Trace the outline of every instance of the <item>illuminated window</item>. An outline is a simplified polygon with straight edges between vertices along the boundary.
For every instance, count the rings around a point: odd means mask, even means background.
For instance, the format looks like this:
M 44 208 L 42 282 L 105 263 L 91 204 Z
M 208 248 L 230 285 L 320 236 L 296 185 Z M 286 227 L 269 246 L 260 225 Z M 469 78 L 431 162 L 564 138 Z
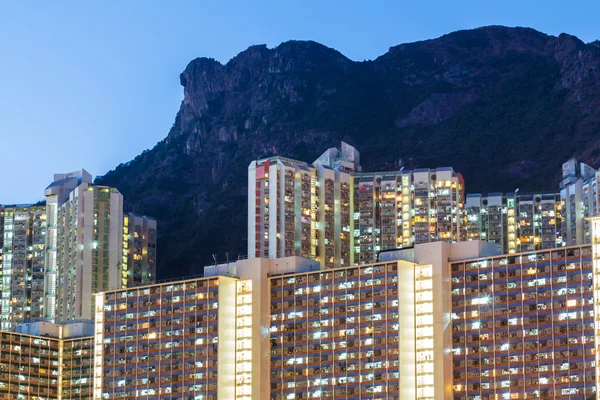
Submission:
M 476 298 L 471 300 L 471 304 L 474 305 L 482 305 L 489 304 L 490 300 L 490 297 L 486 296 L 487 297 Z

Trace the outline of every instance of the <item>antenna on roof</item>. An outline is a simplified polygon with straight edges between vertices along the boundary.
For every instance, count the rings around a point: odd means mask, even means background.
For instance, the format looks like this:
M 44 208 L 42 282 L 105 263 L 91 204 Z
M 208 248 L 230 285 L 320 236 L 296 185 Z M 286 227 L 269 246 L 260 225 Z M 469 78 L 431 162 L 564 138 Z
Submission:
M 213 259 L 216 267 L 217 264 L 217 254 L 212 254 Z

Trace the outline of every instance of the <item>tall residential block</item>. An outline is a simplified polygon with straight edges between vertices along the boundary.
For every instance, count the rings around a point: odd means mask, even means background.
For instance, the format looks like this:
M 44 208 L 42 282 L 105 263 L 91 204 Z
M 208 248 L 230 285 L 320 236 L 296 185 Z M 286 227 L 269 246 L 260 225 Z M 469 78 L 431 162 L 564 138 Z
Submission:
M 0 330 L 11 330 L 16 328 L 17 324 L 29 319 L 38 319 L 44 317 L 44 276 L 46 225 L 45 205 L 18 205 L 16 206 L 6 206 L 0 210 L 0 233 L 2 244 L 0 251 L 0 290 L 1 294 L 0 305 Z
M 355 175 L 353 214 L 354 218 L 354 250 L 357 263 L 367 263 L 375 261 L 378 251 L 412 246 L 416 244 L 438 241 L 456 242 L 464 240 L 464 182 L 462 176 L 451 168 L 439 168 L 435 169 L 419 169 L 412 171 L 406 171 L 375 173 L 360 173 Z
M 93 317 L 93 294 L 103 290 L 153 283 L 156 279 L 157 221 L 152 218 L 131 213 L 123 214 L 123 197 L 115 188 L 93 184 L 91 175 L 83 169 L 78 171 L 54 175 L 54 180 L 45 190 L 45 204 L 0 206 L 0 330 L 14 330 L 22 321 L 42 319 L 51 322 Z
M 93 315 L 93 294 L 111 288 L 126 287 L 128 280 L 122 254 L 123 233 L 123 197 L 115 188 L 95 185 L 83 182 L 73 190 L 63 204 L 58 207 L 57 218 L 57 248 L 56 257 L 58 268 L 58 275 L 56 295 L 56 321 L 65 321 L 83 318 L 90 319 Z
M 281 157 L 275 157 L 251 162 L 248 172 L 248 256 L 274 258 L 290 256 L 299 256 L 318 260 L 324 268 L 328 268 L 373 262 L 378 251 L 440 240 L 451 242 L 464 240 L 464 183 L 461 175 L 450 168 L 424 169 L 378 173 L 361 172 L 360 157 L 356 149 L 342 142 L 341 150 L 333 148 L 326 151 L 313 164 Z
M 520 252 L 557 247 L 591 243 L 592 234 L 588 218 L 597 216 L 600 211 L 600 195 L 597 190 L 600 179 L 600 172 L 572 158 L 563 164 L 560 190 L 555 193 L 536 193 L 528 195 L 513 193 L 468 194 L 466 202 L 467 222 L 467 240 L 479 239 L 497 243 L 508 253 Z
M 270 393 L 262 398 L 287 399 L 302 393 L 308 398 L 337 398 L 344 399 L 367 398 L 389 399 L 412 398 L 427 399 L 448 398 L 452 393 L 447 381 L 452 377 L 450 352 L 436 351 L 448 347 L 450 342 L 450 331 L 444 321 L 450 313 L 449 289 L 441 284 L 450 279 L 448 270 L 433 267 L 448 255 L 436 252 L 442 250 L 444 243 L 425 244 L 429 264 L 417 265 L 411 258 L 321 271 L 297 271 L 282 275 L 274 274 L 269 277 L 270 295 L 270 341 L 270 362 L 268 368 L 270 379 Z
M 126 266 L 124 272 L 127 277 L 127 287 L 151 284 L 156 281 L 156 256 L 157 234 L 157 223 L 155 219 L 150 217 L 137 215 L 133 213 L 129 213 L 124 216 L 123 223 L 123 249 L 122 264 Z
M 44 307 L 45 319 L 53 322 L 56 318 L 57 305 L 56 301 L 58 282 L 59 267 L 58 260 L 59 249 L 64 247 L 59 241 L 59 229 L 60 225 L 59 214 L 59 210 L 69 199 L 69 194 L 83 183 L 92 184 L 92 177 L 87 171 L 83 170 L 67 173 L 54 175 L 54 180 L 45 190 L 47 224 L 46 241 L 45 276 L 45 303 Z
M 466 230 L 467 240 L 482 240 L 498 244 L 505 253 L 512 253 L 551 248 L 563 246 L 562 225 L 562 203 L 559 194 L 549 193 L 528 194 L 506 193 L 491 193 L 487 195 L 475 194 L 468 194 L 466 200 L 466 213 L 467 217 Z
M 44 318 L 50 321 L 66 321 L 93 317 L 93 294 L 105 290 L 151 283 L 156 280 L 156 258 L 157 224 L 153 218 L 123 212 L 123 197 L 116 188 L 93 184 L 91 175 L 84 170 L 54 175 L 54 182 L 45 189 L 47 223 L 45 265 L 45 309 Z
M 587 218 L 597 216 L 599 211 L 598 184 L 600 180 L 600 172 L 583 163 L 579 162 L 575 159 L 571 159 L 563 164 L 562 171 L 562 178 L 560 186 L 560 195 L 563 202 L 562 219 L 562 228 L 565 244 L 568 245 L 591 243 L 591 230 Z
M 249 257 L 259 257 L 276 258 L 294 256 L 316 259 L 325 267 L 353 264 L 352 245 L 352 196 L 353 176 L 345 169 L 335 169 L 323 164 L 310 165 L 306 163 L 281 157 L 271 158 L 252 162 L 249 167 L 248 236 L 248 245 Z
M 45 322 L 28 323 L 19 325 L 16 332 L 0 331 L 0 398 L 5 399 L 72 400 L 88 399 L 92 396 L 93 348 L 93 322 L 79 322 L 59 325 Z

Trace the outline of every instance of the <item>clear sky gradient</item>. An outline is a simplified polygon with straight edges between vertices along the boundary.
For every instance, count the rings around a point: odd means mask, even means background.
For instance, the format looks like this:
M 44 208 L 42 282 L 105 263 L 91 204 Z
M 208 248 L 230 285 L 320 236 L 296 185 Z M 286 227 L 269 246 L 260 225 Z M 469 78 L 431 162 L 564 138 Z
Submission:
M 51 182 L 53 173 L 85 168 L 94 175 L 100 175 L 152 147 L 168 134 L 183 95 L 178 76 L 192 59 L 203 55 L 225 62 L 250 45 L 266 43 L 270 48 L 290 39 L 311 39 L 335 48 L 353 60 L 374 59 L 396 44 L 438 37 L 452 31 L 494 24 L 531 27 L 549 34 L 571 33 L 586 42 L 600 39 L 600 1 L 475 0 L 371 1 L 284 1 L 280 0 L 238 1 L 131 0 L 125 1 L 0 1 L 0 204 L 34 202 L 43 199 L 43 189 Z

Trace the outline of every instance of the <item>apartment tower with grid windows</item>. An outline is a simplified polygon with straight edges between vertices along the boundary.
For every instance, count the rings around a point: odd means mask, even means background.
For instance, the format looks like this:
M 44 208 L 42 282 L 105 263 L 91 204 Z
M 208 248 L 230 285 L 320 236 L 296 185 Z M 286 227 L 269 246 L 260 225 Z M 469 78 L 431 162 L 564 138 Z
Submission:
M 559 193 L 520 194 L 516 193 L 491 193 L 487 195 L 475 194 L 468 194 L 466 198 L 466 232 L 467 240 L 483 240 L 500 245 L 504 253 L 513 253 L 558 247 L 563 245 L 562 226 L 562 202 Z
M 55 174 L 53 181 L 45 190 L 47 227 L 46 232 L 45 277 L 44 283 L 45 287 L 44 309 L 45 319 L 53 322 L 56 318 L 57 307 L 56 300 L 58 285 L 59 266 L 58 261 L 59 247 L 62 248 L 59 244 L 59 209 L 68 201 L 70 193 L 83 183 L 92 184 L 92 176 L 82 168 L 81 170 L 69 173 Z
M 0 269 L 1 273 L 0 288 L 1 295 L 0 304 L 0 330 L 14 330 L 18 324 L 29 319 L 38 319 L 44 317 L 44 277 L 46 221 L 45 205 L 16 205 L 0 208 Z
M 93 315 L 93 294 L 111 288 L 127 286 L 127 272 L 122 260 L 123 200 L 122 195 L 114 188 L 90 184 L 84 182 L 71 191 L 65 202 L 58 208 L 57 219 L 57 261 L 58 269 L 56 297 L 56 321 L 66 321 L 76 319 L 90 319 Z
M 562 179 L 560 185 L 560 196 L 563 204 L 562 211 L 562 227 L 563 240 L 566 245 L 583 244 L 590 244 L 592 241 L 592 232 L 588 218 L 597 216 L 600 210 L 599 203 L 600 203 L 598 189 L 600 178 L 600 172 L 581 162 L 575 159 L 571 159 L 563 164 L 562 169 Z
M 419 169 L 408 171 L 373 173 L 360 173 L 355 176 L 353 213 L 354 217 L 354 248 L 356 263 L 369 263 L 375 261 L 379 251 L 412 246 L 418 244 L 438 241 L 455 242 L 464 240 L 464 182 L 461 174 L 448 167 L 433 169 Z
M 155 219 L 150 217 L 138 215 L 133 213 L 126 213 L 123 218 L 123 224 L 122 263 L 125 267 L 127 279 L 127 287 L 146 285 L 156 281 L 156 257 L 157 235 L 157 223 Z
M 94 399 L 126 398 L 135 395 L 148 399 L 189 398 L 288 399 L 300 392 L 311 398 L 343 398 L 374 397 L 384 399 L 414 398 L 431 399 L 452 395 L 452 357 L 451 296 L 449 258 L 461 259 L 470 254 L 480 256 L 496 251 L 496 246 L 480 242 L 465 242 L 454 245 L 438 242 L 419 245 L 378 263 L 321 270 L 320 262 L 293 256 L 280 259 L 255 258 L 230 264 L 207 267 L 203 278 L 157 284 L 105 292 L 96 295 L 96 314 Z
M 454 399 L 508 399 L 519 398 L 586 399 L 597 393 L 595 347 L 598 337 L 594 330 L 595 313 L 594 306 L 600 299 L 594 293 L 595 275 L 593 265 L 593 253 L 591 245 L 581 245 L 491 257 L 483 257 L 451 262 L 452 290 L 452 343 Z
M 323 153 L 313 164 L 281 157 L 275 157 L 251 162 L 249 167 L 248 236 L 248 257 L 274 257 L 299 256 L 318 260 L 325 269 L 375 261 L 378 251 L 441 240 L 451 242 L 464 240 L 464 182 L 461 175 L 450 168 L 424 169 L 376 173 L 362 172 L 359 152 L 343 141 L 340 149 L 332 148 Z
M 92 396 L 93 346 L 93 321 L 78 321 L 67 324 L 56 324 L 45 322 L 24 323 L 17 326 L 16 332 L 0 331 L 0 398 L 5 399 L 71 400 L 88 399 Z
M 117 189 L 108 186 L 94 185 L 90 174 L 84 170 L 63 174 L 56 174 L 53 182 L 45 189 L 46 205 L 45 212 L 47 223 L 45 238 L 46 249 L 44 283 L 45 287 L 44 318 L 49 321 L 67 321 L 93 317 L 93 294 L 105 290 L 151 283 L 156 280 L 156 258 L 157 224 L 153 218 L 123 212 L 123 198 Z
M 252 162 L 249 167 L 248 236 L 248 245 L 249 257 L 259 257 L 276 258 L 295 256 L 316 259 L 326 268 L 354 263 L 352 244 L 353 221 L 352 216 L 353 175 L 342 166 L 334 168 L 324 163 L 316 163 L 312 165 L 300 161 L 279 157 L 271 158 Z
M 156 279 L 157 222 L 153 218 L 132 213 L 123 214 L 123 198 L 115 188 L 93 184 L 91 175 L 83 169 L 78 171 L 54 175 L 54 181 L 45 189 L 45 205 L 41 202 L 33 205 L 0 205 L 0 306 L 0 330 L 14 330 L 18 324 L 25 321 L 42 319 L 51 322 L 60 322 L 93 316 L 93 294 L 102 290 L 153 283 Z
M 600 173 L 589 166 L 574 159 L 563 163 L 560 190 L 555 193 L 518 194 L 518 190 L 512 193 L 468 194 L 466 201 L 466 240 L 484 240 L 499 244 L 507 254 L 564 246 L 570 246 L 580 244 L 590 244 L 592 240 L 592 232 L 588 218 L 598 216 L 600 199 L 597 188 L 600 177 Z

